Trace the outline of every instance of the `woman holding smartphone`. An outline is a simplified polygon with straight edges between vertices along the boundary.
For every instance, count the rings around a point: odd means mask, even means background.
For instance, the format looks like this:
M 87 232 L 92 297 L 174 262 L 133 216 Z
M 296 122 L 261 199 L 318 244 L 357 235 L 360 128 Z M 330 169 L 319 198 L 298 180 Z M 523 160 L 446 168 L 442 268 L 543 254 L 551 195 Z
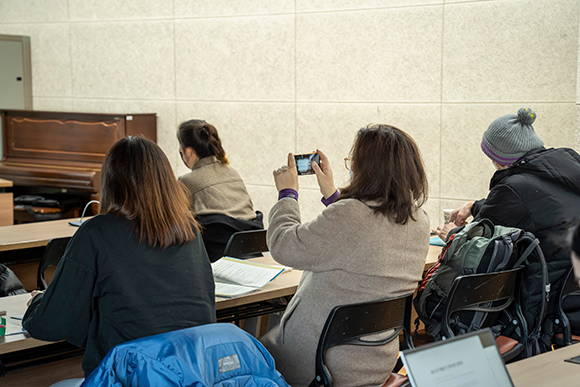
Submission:
M 289 153 L 287 165 L 274 172 L 275 183 L 279 193 L 279 199 L 269 213 L 268 243 L 273 258 L 278 262 L 304 271 L 300 284 L 280 323 L 260 339 L 275 358 L 278 369 L 292 386 L 308 386 L 314 377 L 316 347 L 324 324 L 332 308 L 339 305 L 371 301 L 402 296 L 413 292 L 421 278 L 429 243 L 429 218 L 420 207 L 427 198 L 427 181 L 420 153 L 413 139 L 403 131 L 388 125 L 376 125 L 359 129 L 348 161 L 351 166 L 352 176 L 350 183 L 337 194 L 328 159 L 320 150 L 320 165 L 311 164 L 328 206 L 313 222 L 301 224 L 298 200 L 298 178 L 294 157 Z M 386 382 L 396 361 L 399 347 L 398 339 L 384 346 L 341 346 L 330 349 L 326 359 L 335 386 L 357 385 L 380 386 Z
M 161 149 L 151 141 L 138 137 L 126 137 L 113 145 L 104 160 L 102 170 L 100 214 L 82 224 L 69 243 L 52 280 L 44 293 L 34 292 L 23 320 L 23 326 L 34 338 L 50 341 L 66 340 L 80 347 L 86 346 L 82 365 L 85 376 L 89 375 L 111 348 L 123 342 L 142 337 L 209 323 L 216 322 L 213 274 L 194 218 L 189 210 L 186 195 L 178 183 L 167 158 Z

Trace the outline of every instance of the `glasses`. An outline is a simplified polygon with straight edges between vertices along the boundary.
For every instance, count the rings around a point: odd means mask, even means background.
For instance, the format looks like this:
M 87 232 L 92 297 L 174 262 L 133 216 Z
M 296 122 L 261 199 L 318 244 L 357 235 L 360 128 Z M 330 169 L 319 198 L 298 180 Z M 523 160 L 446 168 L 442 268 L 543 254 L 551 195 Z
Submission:
M 344 160 L 345 164 L 345 168 L 348 170 L 351 170 L 352 162 L 352 158 L 349 157 L 345 157 Z

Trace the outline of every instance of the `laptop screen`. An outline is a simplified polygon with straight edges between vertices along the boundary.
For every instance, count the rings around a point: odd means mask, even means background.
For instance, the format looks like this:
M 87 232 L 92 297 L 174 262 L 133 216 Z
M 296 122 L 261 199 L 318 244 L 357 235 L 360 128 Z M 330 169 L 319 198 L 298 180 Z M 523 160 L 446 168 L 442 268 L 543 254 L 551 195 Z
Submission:
M 403 351 L 402 358 L 410 381 L 413 387 L 435 387 L 439 386 L 454 387 L 485 387 L 489 386 L 508 387 L 514 387 L 489 328 L 458 336 L 448 340 L 431 343 L 414 349 Z

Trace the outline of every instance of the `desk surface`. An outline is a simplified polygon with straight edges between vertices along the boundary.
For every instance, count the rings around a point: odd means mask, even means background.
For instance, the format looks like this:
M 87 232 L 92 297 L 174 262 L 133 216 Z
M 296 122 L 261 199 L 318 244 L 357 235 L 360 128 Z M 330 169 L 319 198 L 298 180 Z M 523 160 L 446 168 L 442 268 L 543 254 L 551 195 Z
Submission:
M 55 238 L 72 236 L 78 228 L 67 224 L 73 219 L 63 219 L 61 220 L 47 221 L 0 227 L 0 251 L 4 251 L 46 246 L 51 239 Z M 442 247 L 436 246 L 430 246 L 426 262 L 429 266 L 435 262 Z
M 68 222 L 75 219 L 64 219 L 44 222 L 38 222 L 15 225 L 4 226 L 0 227 L 0 251 L 14 250 L 46 246 L 51 239 L 61 237 L 68 237 L 73 235 L 79 227 L 70 226 Z
M 13 182 L 8 180 L 2 179 L 0 177 L 0 188 L 4 188 L 11 187 L 13 186 Z
M 21 321 L 10 318 L 12 316 L 23 316 L 26 310 L 26 302 L 31 298 L 29 294 L 20 295 L 0 298 L 0 310 L 5 310 L 8 312 L 7 316 L 7 336 L 0 338 L 0 355 L 20 350 L 46 345 L 51 343 L 33 339 L 27 333 L 9 334 L 21 331 Z M 302 274 L 301 270 L 293 270 L 282 274 L 272 281 L 264 286 L 262 290 L 239 297 L 235 298 L 228 298 L 216 297 L 216 310 L 220 310 L 243 305 L 248 305 L 256 302 L 274 299 L 280 297 L 294 295 Z M 253 259 L 259 262 L 266 263 L 275 263 L 270 256 Z
M 566 359 L 580 355 L 580 343 L 574 345 L 562 348 L 513 363 L 507 365 L 508 371 L 516 387 L 538 386 L 545 387 L 559 387 L 578 386 L 580 383 L 580 364 L 575 364 L 563 361 Z
M 266 285 L 259 291 L 235 298 L 226 298 L 216 297 L 216 310 L 220 310 L 254 303 L 292 295 L 295 293 L 302 274 L 301 270 L 294 270 L 282 274 Z M 18 331 L 21 329 L 19 321 L 11 319 L 10 316 L 22 316 L 26 310 L 26 303 L 30 296 L 27 294 L 0 298 L 0 310 L 5 310 L 8 312 L 7 319 L 7 333 Z M 42 346 L 50 343 L 31 338 L 28 334 L 21 333 L 14 335 L 10 335 L 0 338 L 0 355 L 24 349 Z M 441 248 L 432 245 L 426 258 L 426 267 L 434 263 Z M 273 263 L 271 256 L 265 256 L 254 260 L 264 263 Z M 62 221 L 55 221 L 49 223 L 60 222 Z

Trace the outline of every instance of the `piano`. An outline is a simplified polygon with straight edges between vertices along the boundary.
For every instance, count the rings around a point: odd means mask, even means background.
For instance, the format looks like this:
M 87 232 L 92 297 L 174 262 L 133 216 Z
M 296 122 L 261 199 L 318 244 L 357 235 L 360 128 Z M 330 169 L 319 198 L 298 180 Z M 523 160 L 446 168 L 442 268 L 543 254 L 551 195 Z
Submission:
M 60 197 L 74 196 L 81 197 L 82 205 L 90 200 L 99 200 L 101 165 L 108 150 L 116 141 L 130 135 L 141 135 L 156 142 L 156 114 L 110 114 L 59 112 L 16 110 L 0 110 L 0 116 L 2 121 L 3 157 L 0 163 L 0 178 L 12 181 L 15 199 L 18 195 L 56 195 Z

